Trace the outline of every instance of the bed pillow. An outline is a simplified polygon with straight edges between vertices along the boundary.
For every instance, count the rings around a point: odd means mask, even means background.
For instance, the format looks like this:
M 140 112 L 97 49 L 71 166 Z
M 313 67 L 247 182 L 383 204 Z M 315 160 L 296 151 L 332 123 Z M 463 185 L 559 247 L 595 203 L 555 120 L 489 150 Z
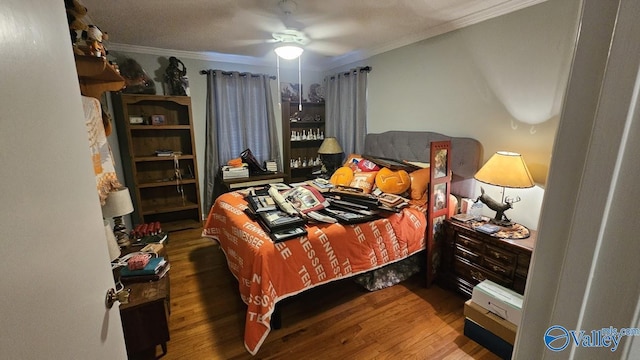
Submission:
M 367 159 L 363 159 L 357 163 L 357 166 L 360 171 L 366 172 L 370 172 L 374 171 L 376 172 L 380 170 L 380 167 L 376 164 Z
M 366 172 L 362 171 L 358 171 L 353 174 L 353 179 L 348 186 L 362 189 L 364 193 L 369 194 L 373 190 L 375 182 L 377 171 L 368 171 Z
M 378 171 L 375 179 L 375 183 L 378 188 L 383 192 L 393 194 L 401 194 L 409 189 L 411 182 L 409 175 L 405 170 L 401 170 L 393 171 L 385 167 Z
M 409 196 L 413 203 L 417 205 L 424 205 L 428 202 L 427 195 L 427 191 L 430 181 L 430 168 L 427 167 L 422 169 L 416 170 L 409 174 L 411 181 Z
M 364 158 L 359 154 L 355 154 L 351 153 L 348 157 L 343 166 L 348 167 L 349 167 L 353 170 L 356 170 L 358 163 Z
M 350 167 L 344 166 L 337 169 L 332 175 L 330 179 L 331 184 L 336 185 L 349 186 L 352 181 L 354 176 L 353 171 Z

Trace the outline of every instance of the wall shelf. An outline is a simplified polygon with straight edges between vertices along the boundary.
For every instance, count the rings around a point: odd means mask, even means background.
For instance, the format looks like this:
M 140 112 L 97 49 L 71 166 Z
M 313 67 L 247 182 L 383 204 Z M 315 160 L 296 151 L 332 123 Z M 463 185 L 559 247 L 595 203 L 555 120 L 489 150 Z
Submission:
M 75 54 L 76 68 L 82 95 L 96 98 L 100 98 L 105 91 L 119 91 L 126 85 L 123 77 L 118 72 L 106 59 L 98 57 L 86 56 Z

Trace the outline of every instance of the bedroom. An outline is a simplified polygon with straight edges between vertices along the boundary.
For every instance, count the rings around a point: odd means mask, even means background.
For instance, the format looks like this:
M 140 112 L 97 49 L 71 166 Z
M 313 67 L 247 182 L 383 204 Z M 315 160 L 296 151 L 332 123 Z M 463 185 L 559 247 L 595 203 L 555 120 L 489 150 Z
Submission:
M 32 243 L 26 243 L 24 248 L 22 247 L 18 247 L 17 249 L 11 248 L 8 250 L 13 250 L 17 252 L 21 251 L 22 250 L 29 250 L 26 252 L 30 252 L 34 250 L 32 245 L 30 244 Z M 97 232 L 94 230 L 88 230 L 82 226 L 81 225 L 79 229 L 75 229 L 76 231 L 80 230 L 81 233 L 86 234 L 94 234 Z M 76 216 L 81 216 L 79 217 L 83 218 L 83 216 L 81 212 L 77 209 L 74 210 L 69 212 L 69 214 L 73 214 L 72 218 Z M 16 181 L 14 181 L 9 183 L 9 185 L 14 185 L 18 189 L 23 189 L 24 185 Z M 20 226 L 14 231 L 16 232 L 12 232 L 8 235 L 17 235 L 21 234 L 17 231 L 19 230 L 23 230 L 27 227 L 25 226 Z M 88 211 L 96 213 L 100 210 L 96 208 L 90 208 L 89 205 L 84 205 L 84 209 L 88 208 Z M 20 224 L 24 222 L 24 220 L 21 221 L 23 222 L 18 221 L 16 217 L 15 216 L 11 216 L 7 218 L 10 219 L 14 219 L 14 224 L 16 223 L 20 223 Z M 47 130 L 51 130 L 51 133 L 54 134 L 59 135 L 63 135 L 58 132 L 57 133 L 55 128 L 50 129 L 46 128 Z M 63 69 L 60 70 L 68 72 L 64 75 L 70 76 L 69 72 L 71 69 L 71 67 Z M 13 145 L 11 144 L 15 144 L 17 145 L 13 139 L 6 139 L 8 144 Z M 62 220 L 61 223 L 65 221 L 63 220 L 68 220 L 68 216 L 65 216 L 65 217 L 61 219 L 58 217 L 54 217 L 54 219 L 58 219 Z M 196 65 L 191 65 L 187 65 L 192 69 L 198 69 L 200 68 Z M 43 229 L 42 232 L 36 232 L 37 235 L 45 235 L 47 234 Z M 380 67 L 381 66 L 375 67 L 377 65 L 373 64 L 374 66 L 374 71 L 379 71 Z M 27 231 L 27 234 L 31 236 L 38 237 L 33 235 L 33 230 L 31 231 Z M 73 129 L 77 135 L 81 135 L 79 129 Z M 14 170 L 18 173 L 23 170 L 17 170 L 21 168 L 16 164 L 16 170 Z M 20 214 L 27 214 L 26 210 L 25 208 L 24 212 L 17 212 L 18 216 Z M 55 227 L 56 231 L 61 231 L 64 233 L 59 227 Z M 23 145 L 21 146 L 15 148 L 24 148 L 25 146 Z M 14 99 L 13 97 L 9 96 L 8 95 L 8 99 Z M 52 103 L 48 101 L 47 105 L 52 105 Z M 34 121 L 38 121 L 36 117 L 33 117 Z M 32 144 L 32 143 L 26 142 L 28 143 L 22 143 L 28 145 Z M 51 106 L 47 106 L 48 109 L 54 108 Z M 8 267 L 7 272 L 11 273 L 10 268 L 9 269 Z M 406 104 L 408 105 L 403 108 L 408 108 L 410 104 Z M 65 206 L 65 210 L 69 208 L 69 206 Z M 47 343 L 47 340 L 43 340 L 44 343 Z M 549 143 L 548 145 L 549 147 L 553 144 Z M 59 99 L 55 99 L 58 100 L 63 101 L 65 100 Z M 32 175 L 36 176 L 37 172 Z M 8 198 L 13 200 L 13 197 Z M 3 312 L 5 309 L 3 305 L 3 307 Z M 45 195 L 44 192 L 43 194 L 39 194 L 41 195 Z M 26 106 L 24 109 L 28 109 Z M 56 198 L 55 200 L 60 200 Z M 34 143 L 33 144 L 37 144 L 38 143 Z M 21 198 L 17 198 L 15 199 L 19 199 Z M 10 264 L 6 264 L 4 265 L 8 265 Z M 13 283 L 9 284 L 12 285 Z M 82 188 L 81 185 L 80 188 Z M 484 140 L 483 143 L 485 142 Z M 65 163 L 60 163 L 63 164 Z M 17 245 L 19 244 L 14 244 Z

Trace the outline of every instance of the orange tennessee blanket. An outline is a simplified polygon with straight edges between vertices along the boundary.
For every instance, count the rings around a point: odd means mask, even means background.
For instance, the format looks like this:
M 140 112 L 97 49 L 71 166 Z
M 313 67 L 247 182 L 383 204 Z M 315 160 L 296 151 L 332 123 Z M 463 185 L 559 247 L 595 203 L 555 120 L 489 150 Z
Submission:
M 370 222 L 352 225 L 330 224 L 316 224 L 307 226 L 308 235 L 274 244 L 258 223 L 247 217 L 243 211 L 247 204 L 240 193 L 232 192 L 219 197 L 209 213 L 202 235 L 217 240 L 225 254 L 230 270 L 237 279 L 242 300 L 248 305 L 245 323 L 244 344 L 250 353 L 255 356 L 270 330 L 270 319 L 276 302 L 305 290 L 331 281 L 365 272 L 403 259 L 425 248 L 425 237 L 426 219 L 424 213 L 414 208 L 406 208 L 401 212 Z

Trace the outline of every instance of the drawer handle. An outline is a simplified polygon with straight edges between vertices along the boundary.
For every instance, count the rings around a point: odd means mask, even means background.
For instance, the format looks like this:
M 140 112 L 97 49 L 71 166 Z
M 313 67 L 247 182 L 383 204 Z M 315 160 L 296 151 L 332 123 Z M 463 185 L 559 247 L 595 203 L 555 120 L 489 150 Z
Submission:
M 486 278 L 482 273 L 478 271 L 470 270 L 471 277 L 475 280 L 479 282 L 486 280 Z
M 497 272 L 504 273 L 506 273 L 506 270 L 496 265 L 492 265 L 492 269 Z
M 467 259 L 472 259 L 475 257 L 471 254 L 466 252 L 462 252 L 461 250 L 460 254 L 463 255 L 461 256 Z
M 502 259 L 507 260 L 510 258 L 496 251 L 490 251 L 490 255 L 491 254 L 497 259 Z

